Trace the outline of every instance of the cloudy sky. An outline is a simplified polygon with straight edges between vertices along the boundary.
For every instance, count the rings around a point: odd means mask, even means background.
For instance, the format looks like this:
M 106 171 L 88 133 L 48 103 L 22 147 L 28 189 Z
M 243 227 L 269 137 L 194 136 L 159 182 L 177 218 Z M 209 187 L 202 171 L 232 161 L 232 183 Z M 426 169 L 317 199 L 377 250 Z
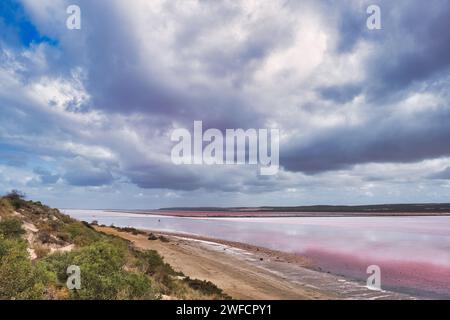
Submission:
M 434 202 L 450 202 L 450 1 L 372 0 L 315 1 L 273 0 L 218 1 L 102 0 L 2 0 L 0 6 L 0 192 L 21 189 L 31 198 L 64 208 L 154 208 L 168 206 L 228 206 Z M 278 128 L 280 132 L 280 170 L 277 176 L 260 176 L 254 166 L 176 166 L 170 161 L 171 133 L 176 127 L 192 128 L 194 120 L 201 120 L 206 128 Z M 81 7 L 82 30 L 68 30 L 66 9 L 71 3 Z M 366 7 L 375 3 L 381 8 L 382 30 L 368 30 Z

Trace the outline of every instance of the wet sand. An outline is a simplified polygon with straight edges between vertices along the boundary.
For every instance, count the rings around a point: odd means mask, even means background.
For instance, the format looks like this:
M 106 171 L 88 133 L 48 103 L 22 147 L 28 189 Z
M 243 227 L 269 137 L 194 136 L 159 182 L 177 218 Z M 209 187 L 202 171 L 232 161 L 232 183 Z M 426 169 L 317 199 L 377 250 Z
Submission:
M 135 235 L 107 227 L 96 227 L 100 231 L 118 236 L 131 241 L 137 248 L 157 250 L 173 268 L 192 278 L 211 281 L 234 299 L 287 299 L 291 300 L 312 299 L 409 299 L 413 297 L 391 292 L 369 290 L 361 284 L 327 273 L 316 271 L 310 260 L 300 256 L 235 242 L 223 241 L 201 237 L 192 237 L 181 234 L 153 232 L 157 235 L 163 234 L 170 241 L 148 240 L 148 235 Z

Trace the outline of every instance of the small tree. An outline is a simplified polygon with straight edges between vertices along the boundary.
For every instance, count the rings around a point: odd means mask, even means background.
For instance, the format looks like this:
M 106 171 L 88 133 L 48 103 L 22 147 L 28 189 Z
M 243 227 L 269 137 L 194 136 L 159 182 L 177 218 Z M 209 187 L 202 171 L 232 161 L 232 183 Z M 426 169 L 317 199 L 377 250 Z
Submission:
M 13 207 L 17 210 L 18 209 L 23 205 L 25 201 L 24 200 L 26 197 L 25 193 L 22 192 L 18 190 L 13 190 L 7 194 L 4 198 L 8 199 Z
M 5 197 L 5 198 L 12 199 L 17 199 L 24 200 L 26 198 L 26 194 L 18 190 L 14 189 L 8 193 Z

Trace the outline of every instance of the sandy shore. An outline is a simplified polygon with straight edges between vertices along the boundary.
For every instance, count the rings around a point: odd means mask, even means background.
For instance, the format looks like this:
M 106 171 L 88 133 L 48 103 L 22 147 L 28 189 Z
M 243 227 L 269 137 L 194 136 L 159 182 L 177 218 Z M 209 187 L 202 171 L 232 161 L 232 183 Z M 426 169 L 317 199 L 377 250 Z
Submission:
M 410 297 L 395 293 L 369 290 L 362 285 L 327 273 L 316 271 L 310 261 L 300 256 L 271 250 L 240 243 L 211 239 L 180 234 L 155 232 L 155 234 L 163 234 L 170 241 L 148 240 L 148 235 L 134 235 L 130 233 L 107 227 L 97 227 L 97 230 L 124 238 L 132 242 L 137 248 L 157 250 L 172 267 L 190 277 L 213 282 L 226 293 L 235 299 L 400 299 L 406 299 Z

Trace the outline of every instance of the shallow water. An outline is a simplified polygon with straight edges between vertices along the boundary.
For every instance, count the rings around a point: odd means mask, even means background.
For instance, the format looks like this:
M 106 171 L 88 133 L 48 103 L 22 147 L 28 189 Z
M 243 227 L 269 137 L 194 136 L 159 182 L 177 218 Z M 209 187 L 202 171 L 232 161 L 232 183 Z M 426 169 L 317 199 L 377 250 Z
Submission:
M 450 298 L 450 217 L 337 217 L 311 218 L 307 217 L 259 218 L 196 218 L 157 216 L 89 210 L 64 210 L 76 219 L 90 222 L 96 220 L 101 224 L 124 227 L 128 226 L 144 229 L 186 233 L 256 245 L 287 252 L 297 253 L 311 258 L 323 270 L 365 282 L 368 276 L 365 271 L 369 265 L 378 265 L 381 269 L 381 288 L 427 297 L 440 298 Z

